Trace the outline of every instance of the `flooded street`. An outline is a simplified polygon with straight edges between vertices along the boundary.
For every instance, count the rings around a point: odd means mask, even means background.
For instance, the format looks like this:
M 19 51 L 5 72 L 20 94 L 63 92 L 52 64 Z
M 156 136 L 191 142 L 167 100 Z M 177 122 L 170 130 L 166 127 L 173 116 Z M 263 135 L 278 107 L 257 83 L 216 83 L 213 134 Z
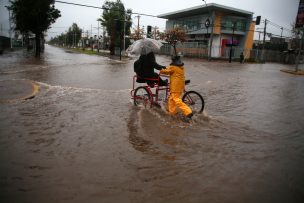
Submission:
M 0 80 L 31 79 L 39 85 L 39 93 L 32 99 L 8 103 L 0 103 L 0 202 L 163 202 L 189 202 L 193 203 L 210 202 L 266 202 L 304 202 L 304 77 L 284 73 L 279 70 L 294 67 L 278 64 L 245 64 L 222 62 L 208 62 L 204 60 L 184 58 L 186 77 L 192 81 L 186 88 L 202 94 L 206 102 L 204 114 L 194 116 L 192 124 L 185 123 L 179 118 L 171 118 L 163 109 L 135 107 L 130 96 L 132 85 L 134 59 L 120 61 L 100 56 L 93 56 L 69 52 L 47 45 L 41 60 L 34 59 L 24 52 L 8 53 L 0 56 Z M 157 62 L 167 66 L 170 62 L 170 56 L 157 56 Z

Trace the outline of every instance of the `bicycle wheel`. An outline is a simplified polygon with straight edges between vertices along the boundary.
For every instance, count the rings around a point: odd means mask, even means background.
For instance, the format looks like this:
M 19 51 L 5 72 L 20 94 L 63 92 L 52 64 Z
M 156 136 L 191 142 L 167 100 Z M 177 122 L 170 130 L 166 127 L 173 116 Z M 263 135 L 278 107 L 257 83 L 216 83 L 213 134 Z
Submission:
M 194 113 L 199 113 L 203 112 L 205 103 L 203 98 L 198 92 L 194 91 L 189 91 L 185 93 L 182 98 L 182 101 L 188 105 Z
M 137 106 L 141 105 L 145 106 L 150 103 L 151 99 L 151 96 L 148 91 L 145 87 L 137 87 L 135 90 L 133 100 L 134 98 L 134 105 Z

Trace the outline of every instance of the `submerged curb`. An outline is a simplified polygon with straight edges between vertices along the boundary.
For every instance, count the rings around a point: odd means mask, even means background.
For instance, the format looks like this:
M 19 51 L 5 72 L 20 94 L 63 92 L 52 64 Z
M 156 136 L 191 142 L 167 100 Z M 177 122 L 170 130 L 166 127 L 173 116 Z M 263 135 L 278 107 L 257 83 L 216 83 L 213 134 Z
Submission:
M 25 100 L 30 99 L 35 97 L 39 90 L 39 85 L 33 81 L 31 80 L 3 80 L 5 81 L 0 81 L 0 103 L 8 103 L 20 100 Z
M 285 69 L 279 71 L 283 72 L 295 75 L 304 75 L 304 71 L 302 70 L 297 71 L 293 70 L 283 70 Z

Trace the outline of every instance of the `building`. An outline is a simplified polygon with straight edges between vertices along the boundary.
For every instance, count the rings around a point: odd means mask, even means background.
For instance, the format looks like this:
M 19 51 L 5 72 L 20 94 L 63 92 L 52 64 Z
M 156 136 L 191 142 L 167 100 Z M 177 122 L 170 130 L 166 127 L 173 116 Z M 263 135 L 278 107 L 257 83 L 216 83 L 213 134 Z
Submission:
M 255 21 L 253 21 L 253 12 L 243 10 L 217 4 L 213 3 L 203 5 L 181 10 L 159 15 L 158 17 L 161 18 L 167 19 L 166 24 L 166 29 L 171 29 L 180 26 L 186 29 L 187 37 L 187 42 L 196 42 L 196 43 L 206 47 L 209 57 L 226 57 L 231 53 L 229 49 L 233 50 L 233 55 L 238 57 L 240 52 L 252 49 L 255 25 Z
M 12 14 L 8 9 L 8 8 L 11 4 L 9 0 L 1 0 L 0 3 L 0 51 L 2 51 L 5 49 L 18 47 L 22 47 L 23 45 L 23 38 L 20 32 L 16 30 L 15 29 L 15 25 L 12 20 L 11 18 Z
M 11 35 L 10 31 L 9 14 L 10 14 L 7 8 L 7 6 L 9 6 L 10 5 L 9 0 L 1 0 L 0 3 L 0 50 L 2 50 L 5 48 L 9 48 L 10 46 L 10 35 Z

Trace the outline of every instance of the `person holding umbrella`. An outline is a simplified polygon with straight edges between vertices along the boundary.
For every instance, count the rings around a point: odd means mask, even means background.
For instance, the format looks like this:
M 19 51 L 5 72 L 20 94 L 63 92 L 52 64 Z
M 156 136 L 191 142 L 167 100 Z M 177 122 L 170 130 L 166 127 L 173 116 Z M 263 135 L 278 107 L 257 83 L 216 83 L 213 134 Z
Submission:
M 155 55 L 154 52 L 156 52 L 160 50 L 160 48 L 163 44 L 157 40 L 147 38 L 139 40 L 138 40 L 133 43 L 127 50 L 129 53 L 134 54 L 140 54 L 140 56 L 138 60 L 134 62 L 134 70 L 139 78 L 138 77 L 139 81 L 144 81 L 140 78 L 144 78 L 159 79 L 159 84 L 157 84 L 161 86 L 165 86 L 167 85 L 167 81 L 163 80 L 159 77 L 158 73 L 154 72 L 154 69 L 160 70 L 164 68 L 165 68 L 165 66 L 159 65 L 156 61 Z M 155 82 L 155 81 L 150 80 L 151 81 L 147 80 L 147 84 L 152 87 L 154 86 Z
M 153 52 L 151 52 L 146 55 L 140 55 L 139 60 L 139 64 L 140 62 L 141 66 L 138 72 L 136 72 L 139 77 L 142 78 L 147 78 L 158 79 L 159 81 L 159 86 L 165 86 L 168 84 L 167 81 L 163 80 L 164 79 L 160 78 L 158 73 L 154 72 L 154 69 L 160 70 L 166 68 L 165 66 L 159 65 L 156 61 L 155 56 Z M 153 87 L 156 81 L 148 80 L 146 81 L 149 86 Z

